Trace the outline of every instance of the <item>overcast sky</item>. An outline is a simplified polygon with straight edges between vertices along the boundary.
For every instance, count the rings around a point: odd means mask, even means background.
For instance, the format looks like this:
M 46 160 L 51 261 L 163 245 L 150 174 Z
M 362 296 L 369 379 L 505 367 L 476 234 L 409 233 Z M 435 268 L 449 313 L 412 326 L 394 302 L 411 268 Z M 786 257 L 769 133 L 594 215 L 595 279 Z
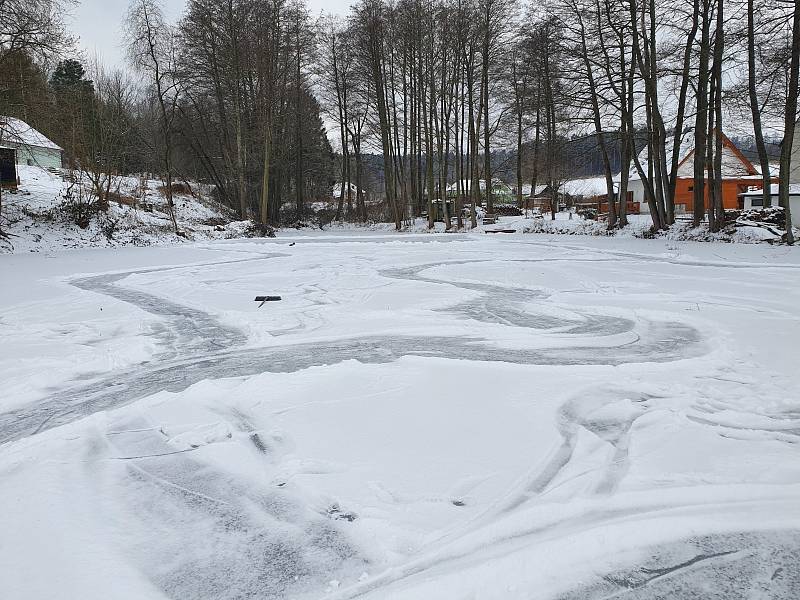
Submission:
M 78 0 L 79 4 L 73 9 L 70 27 L 73 33 L 80 37 L 79 46 L 87 52 L 88 57 L 93 56 L 95 52 L 101 57 L 101 62 L 110 67 L 124 66 L 124 52 L 121 46 L 122 22 L 130 0 Z M 307 4 L 315 17 L 322 10 L 333 13 L 344 14 L 354 0 L 307 0 Z M 177 20 L 183 12 L 186 0 L 163 0 L 166 16 L 171 20 Z

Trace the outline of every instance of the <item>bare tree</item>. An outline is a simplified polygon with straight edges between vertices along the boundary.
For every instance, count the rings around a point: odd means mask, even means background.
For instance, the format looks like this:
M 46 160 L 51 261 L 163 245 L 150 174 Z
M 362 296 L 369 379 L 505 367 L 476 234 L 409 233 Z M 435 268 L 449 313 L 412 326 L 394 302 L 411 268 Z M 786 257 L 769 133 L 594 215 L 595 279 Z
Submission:
M 388 35 L 386 14 L 387 8 L 382 0 L 362 0 L 361 4 L 354 7 L 354 21 L 358 27 L 353 29 L 357 39 L 360 59 L 366 71 L 370 74 L 375 95 L 375 107 L 378 118 L 378 126 L 383 159 L 385 195 L 391 210 L 396 229 L 402 229 L 402 214 L 397 201 L 397 185 L 395 168 L 392 117 L 393 99 L 389 97 L 389 66 L 387 56 Z
M 162 159 L 165 195 L 169 214 L 175 232 L 179 233 L 174 207 L 173 194 L 173 125 L 176 117 L 178 97 L 178 82 L 175 70 L 175 39 L 173 30 L 165 20 L 162 9 L 157 0 L 133 0 L 129 8 L 126 23 L 126 30 L 129 56 L 133 65 L 143 73 L 154 90 L 159 109 L 162 140 Z
M 48 57 L 58 54 L 73 40 L 64 27 L 63 15 L 72 2 L 68 0 L 0 0 L 0 63 L 20 52 L 36 57 Z
M 758 76 L 756 58 L 756 5 L 754 0 L 747 0 L 747 54 L 748 94 L 754 134 L 762 178 L 762 203 L 764 207 L 771 207 L 771 187 L 770 166 L 764 136 L 761 115 L 761 106 L 759 102 L 757 82 Z
M 71 0 L 0 0 L 0 66 L 22 55 L 29 57 L 48 58 L 57 54 L 71 44 L 72 40 L 64 27 L 63 18 L 64 13 Z M 1 85 L 5 87 L 14 87 L 15 83 L 6 81 Z M 2 217 L 2 190 L 0 190 L 0 217 Z M 5 237 L 0 221 L 0 237 Z M 6 114 L 5 107 L 1 107 L 0 114 Z
M 574 17 L 575 21 L 573 32 L 577 40 L 575 52 L 579 58 L 582 70 L 579 75 L 585 79 L 594 128 L 598 146 L 602 158 L 607 197 L 609 209 L 607 225 L 610 230 L 617 226 L 617 212 L 615 202 L 615 193 L 613 176 L 605 130 L 605 107 L 600 105 L 603 101 L 595 72 L 598 55 L 603 56 L 595 44 L 602 44 L 603 37 L 602 18 L 600 12 L 592 13 L 593 8 L 589 3 L 584 4 L 578 0 L 566 0 L 565 5 Z M 610 69 L 610 61 L 606 63 L 607 75 Z M 590 44 L 590 36 L 594 42 Z
M 119 176 L 123 170 L 126 153 L 130 148 L 131 117 L 133 113 L 135 90 L 133 83 L 119 70 L 107 74 L 99 62 L 95 60 L 92 70 L 92 79 L 94 83 L 94 95 L 91 102 L 90 120 L 81 130 L 81 138 L 75 146 L 77 165 L 84 173 L 91 183 L 96 196 L 99 210 L 108 211 L 110 191 L 119 188 Z

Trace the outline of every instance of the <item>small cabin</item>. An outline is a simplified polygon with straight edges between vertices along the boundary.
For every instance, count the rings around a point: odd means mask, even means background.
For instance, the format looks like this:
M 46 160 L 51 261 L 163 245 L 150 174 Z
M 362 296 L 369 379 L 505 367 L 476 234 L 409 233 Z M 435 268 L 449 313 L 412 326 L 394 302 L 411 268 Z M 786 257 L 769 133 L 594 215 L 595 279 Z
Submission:
M 15 164 L 43 167 L 42 168 L 58 169 L 62 168 L 62 161 L 63 149 L 37 130 L 24 121 L 12 117 L 0 116 L 0 145 L 7 148 L 13 148 L 16 152 Z
M 743 210 L 760 209 L 764 207 L 762 188 L 754 187 L 740 194 L 740 204 Z M 792 215 L 800 215 L 800 184 L 789 184 L 789 201 Z M 775 207 L 779 206 L 779 184 L 772 184 L 770 187 L 770 193 L 771 205 Z
M 358 197 L 359 189 L 356 184 L 351 182 L 349 185 L 345 182 L 338 182 L 333 186 L 332 197 L 335 199 L 339 199 L 343 194 L 346 199 L 349 191 L 350 199 L 354 200 Z M 362 196 L 366 195 L 362 189 Z
M 491 184 L 491 190 L 493 203 L 498 205 L 507 204 L 516 204 L 516 197 L 511 187 L 500 179 L 492 179 Z M 463 180 L 460 182 L 454 182 L 449 184 L 446 189 L 446 196 L 451 199 L 457 198 L 460 192 L 466 197 L 469 197 L 472 184 L 472 180 Z M 480 193 L 478 198 L 481 202 L 486 200 L 486 180 L 480 179 L 478 183 Z

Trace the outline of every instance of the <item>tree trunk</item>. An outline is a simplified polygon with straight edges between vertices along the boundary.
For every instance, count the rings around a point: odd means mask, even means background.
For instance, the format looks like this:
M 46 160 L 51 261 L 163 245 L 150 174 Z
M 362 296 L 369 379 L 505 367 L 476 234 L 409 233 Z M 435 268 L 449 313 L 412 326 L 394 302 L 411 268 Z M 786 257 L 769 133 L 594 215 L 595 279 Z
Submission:
M 267 116 L 265 121 L 264 142 L 264 149 L 262 171 L 261 210 L 261 217 L 260 221 L 262 225 L 267 225 L 272 217 L 269 212 L 270 175 L 271 153 L 271 123 Z M 272 220 L 277 224 L 277 219 Z
M 486 207 L 487 213 L 493 213 L 492 181 L 491 164 L 490 139 L 489 106 L 489 92 L 488 88 L 489 82 L 488 74 L 489 70 L 489 53 L 488 14 L 487 16 L 487 33 L 484 42 L 484 46 L 482 66 L 482 82 L 481 86 L 483 97 L 482 104 L 484 125 L 484 177 L 486 185 Z
M 692 25 L 686 40 L 681 73 L 681 81 L 676 114 L 676 123 L 673 138 L 669 176 L 669 188 L 668 193 L 673 207 L 674 207 L 678 165 L 679 165 L 686 106 L 686 102 L 691 74 L 692 51 L 699 24 L 700 0 L 693 0 Z
M 793 10 L 792 27 L 792 42 L 786 108 L 784 122 L 784 136 L 781 148 L 779 190 L 779 201 L 785 212 L 787 244 L 794 245 L 794 239 L 789 192 L 790 176 L 794 138 L 797 120 L 798 94 L 798 80 L 800 76 L 800 4 L 795 3 Z
M 603 162 L 609 212 L 607 225 L 609 230 L 614 228 L 618 222 L 615 208 L 613 175 L 604 136 L 596 84 L 587 46 L 586 33 L 582 14 L 578 9 L 577 16 L 580 28 L 580 36 L 582 55 L 588 83 L 595 131 Z
M 747 11 L 748 20 L 747 31 L 748 71 L 748 84 L 749 100 L 753 124 L 755 141 L 758 154 L 762 178 L 762 192 L 763 208 L 771 207 L 771 183 L 769 159 L 764 138 L 761 117 L 761 112 L 758 99 L 756 80 L 755 35 L 755 11 L 754 0 L 748 0 Z
M 699 72 L 696 96 L 696 108 L 694 162 L 693 219 L 694 228 L 699 226 L 705 211 L 705 203 L 706 153 L 708 118 L 708 93 L 707 89 L 709 73 L 709 48 L 710 40 L 709 27 L 709 0 L 703 0 L 702 24 L 699 63 Z
M 715 154 L 713 168 L 714 175 L 713 182 L 713 223 L 711 219 L 709 224 L 713 227 L 713 231 L 718 231 L 722 226 L 724 219 L 724 211 L 722 193 L 722 154 L 723 150 L 722 131 L 722 64 L 724 48 L 724 33 L 723 29 L 724 21 L 724 0 L 717 0 L 717 18 L 715 35 L 714 58 L 714 70 L 713 79 L 714 91 L 713 98 L 715 127 L 714 132 Z

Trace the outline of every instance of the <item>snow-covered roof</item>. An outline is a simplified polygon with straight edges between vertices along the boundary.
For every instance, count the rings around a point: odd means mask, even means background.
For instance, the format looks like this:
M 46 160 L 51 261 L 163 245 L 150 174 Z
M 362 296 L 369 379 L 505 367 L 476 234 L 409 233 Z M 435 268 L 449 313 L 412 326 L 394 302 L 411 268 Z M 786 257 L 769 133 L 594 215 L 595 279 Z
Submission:
M 596 177 L 584 178 L 567 181 L 562 185 L 562 191 L 571 196 L 579 196 L 590 197 L 608 194 L 605 177 Z M 614 186 L 617 187 L 616 180 Z
M 459 187 L 458 182 L 453 182 L 447 186 L 446 191 L 450 192 L 454 192 L 458 191 Z M 461 180 L 461 184 L 460 189 L 465 189 L 463 190 L 469 191 L 471 184 L 471 180 Z M 483 180 L 479 180 L 479 186 L 481 190 L 485 190 L 485 184 Z
M 506 183 L 499 179 L 492 179 L 492 190 L 502 189 L 503 190 L 510 191 L 510 187 Z M 469 192 L 471 188 L 471 180 L 462 180 L 461 188 Z M 456 181 L 447 186 L 446 190 L 449 192 L 454 192 L 458 191 L 458 185 Z M 485 191 L 486 187 L 486 183 L 485 179 L 479 179 L 478 182 L 480 191 Z
M 607 194 L 605 176 L 574 179 L 564 182 L 559 189 L 560 192 L 573 196 L 578 196 L 591 197 Z M 544 192 L 549 187 L 545 184 L 540 184 L 536 186 L 535 193 L 531 194 L 531 184 L 524 184 L 522 188 L 523 195 L 536 197 Z M 618 190 L 619 174 L 613 177 L 614 184 L 614 188 Z
M 722 177 L 738 178 L 759 173 L 756 167 L 744 156 L 727 136 L 722 133 L 723 140 Z M 678 177 L 692 177 L 693 163 L 688 160 L 694 153 L 694 130 L 688 129 L 681 135 L 680 147 Z M 673 137 L 668 134 L 665 146 L 666 156 L 666 165 L 671 165 L 673 154 Z M 648 172 L 648 149 L 646 145 L 640 152 L 639 157 L 643 171 Z M 639 180 L 639 175 L 635 165 L 631 163 L 630 180 Z
M 522 192 L 523 196 L 535 196 L 541 194 L 548 186 L 544 184 L 537 185 L 535 189 L 534 194 L 531 194 L 531 184 L 523 184 L 522 188 Z
M 61 150 L 63 149 L 40 132 L 21 120 L 13 117 L 0 116 L 0 142 L 6 144 L 10 143 L 18 145 L 45 148 L 56 150 Z

